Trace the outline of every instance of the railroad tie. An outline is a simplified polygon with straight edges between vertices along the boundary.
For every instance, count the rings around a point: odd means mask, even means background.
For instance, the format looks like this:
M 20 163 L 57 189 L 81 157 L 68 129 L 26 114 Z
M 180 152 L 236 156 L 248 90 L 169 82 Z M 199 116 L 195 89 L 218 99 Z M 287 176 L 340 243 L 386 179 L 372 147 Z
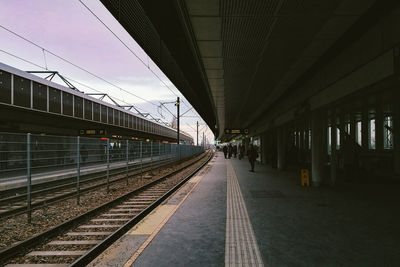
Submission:
M 113 233 L 111 232 L 69 232 L 65 235 L 72 236 L 107 236 Z
M 103 240 L 83 240 L 67 241 L 55 240 L 57 241 L 52 241 L 47 244 L 50 245 L 93 245 L 97 244 Z
M 147 207 L 148 205 L 141 206 L 133 205 L 120 205 L 116 207 L 119 208 L 127 208 L 135 210 L 141 210 L 144 208 L 142 207 Z
M 109 213 L 107 214 L 102 214 L 99 216 L 110 217 L 117 217 L 130 216 L 130 217 L 134 214 L 130 213 Z
M 124 202 L 124 204 L 132 205 L 139 204 L 150 204 L 154 202 L 150 200 L 135 200 L 137 201 L 132 201 Z
M 127 212 L 127 214 L 131 215 L 138 211 L 140 211 L 143 209 L 137 209 L 127 208 L 125 209 L 112 209 L 108 211 L 111 212 L 125 212 L 123 211 Z M 132 210 L 132 214 L 131 212 Z
M 129 221 L 129 219 L 112 219 L 108 218 L 106 219 L 93 219 L 90 221 L 97 222 L 102 222 L 117 221 Z
M 80 256 L 86 253 L 88 251 L 33 251 L 26 255 L 28 256 Z
M 121 208 L 143 208 L 148 206 L 149 205 L 143 204 L 139 204 L 141 205 L 136 204 L 134 205 L 121 205 L 116 207 Z
M 108 224 L 105 224 L 101 225 L 82 225 L 77 228 L 80 228 L 85 229 L 102 228 L 118 228 L 122 226 L 122 224 L 111 224 L 113 225 Z

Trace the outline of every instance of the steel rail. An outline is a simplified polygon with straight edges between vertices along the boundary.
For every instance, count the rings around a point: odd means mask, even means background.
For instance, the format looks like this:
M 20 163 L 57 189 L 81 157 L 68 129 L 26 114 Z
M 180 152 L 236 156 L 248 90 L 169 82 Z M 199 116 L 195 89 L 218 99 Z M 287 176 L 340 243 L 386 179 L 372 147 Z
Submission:
M 52 189 L 59 189 L 63 186 L 76 186 L 76 176 L 71 176 L 73 177 L 64 178 L 57 180 L 48 181 L 39 183 L 32 185 L 32 190 L 31 194 L 41 194 L 47 191 L 51 192 Z M 4 202 L 8 202 L 14 200 L 21 199 L 26 200 L 26 185 L 23 186 L 0 191 L 4 195 L 10 195 L 10 197 L 0 199 L 0 204 Z M 82 175 L 80 177 L 82 184 L 86 182 L 91 182 L 100 179 L 104 178 L 106 170 L 102 170 Z M 110 175 L 115 175 L 122 174 L 126 172 L 126 166 L 122 166 L 117 168 L 110 170 Z M 174 162 L 170 160 L 166 159 L 167 160 L 161 160 L 156 162 L 156 167 L 162 167 Z M 140 163 L 131 168 L 130 171 L 136 171 L 140 170 Z M 149 162 L 145 162 L 147 163 L 143 163 L 143 167 L 151 166 Z M 52 184 L 56 186 L 49 188 Z M 19 196 L 15 196 L 16 193 Z M 44 188 L 46 189 L 39 189 Z M 140 174 L 140 172 L 137 173 Z
M 57 236 L 62 234 L 95 216 L 99 215 L 103 211 L 111 208 L 139 193 L 161 182 L 167 178 L 177 174 L 207 156 L 205 154 L 201 159 L 190 163 L 170 173 L 163 176 L 156 180 L 142 186 L 126 194 L 108 202 L 83 214 L 79 215 L 68 221 L 58 225 L 46 231 L 16 244 L 9 248 L 0 251 L 0 265 L 13 258 L 24 255 L 30 250 L 39 245 Z M 148 207 L 146 208 L 104 240 L 75 261 L 72 266 L 81 266 L 85 265 L 84 262 L 89 262 L 107 248 L 110 244 L 129 230 L 129 226 L 131 227 L 138 222 L 149 213 L 164 200 L 174 192 L 211 160 L 212 153 L 206 161 L 199 168 L 197 168 L 171 189 Z
M 52 198 L 40 201 L 32 202 L 31 207 L 32 210 L 38 209 L 46 206 L 50 204 L 70 198 L 76 196 L 77 194 L 76 190 L 75 190 Z M 76 185 L 75 182 L 70 182 L 72 183 L 60 185 L 55 187 L 40 190 L 32 191 L 31 196 L 43 196 L 43 193 L 48 193 L 50 197 L 52 193 L 59 193 L 69 188 L 74 189 Z M 0 213 L 0 219 L 6 219 L 27 212 L 27 206 L 22 206 L 22 207 L 11 209 Z M 0 199 L 0 204 L 5 202 L 9 203 L 14 200 L 14 204 L 18 203 L 16 200 L 20 199 L 25 201 L 27 193 L 21 195 Z M 87 187 L 81 188 L 80 193 L 86 193 L 107 185 L 107 182 L 101 182 L 101 183 Z M 104 179 L 105 175 L 84 179 L 81 184 L 83 186 Z M 148 171 L 152 168 L 149 167 L 150 163 L 145 163 L 146 168 L 140 171 L 140 167 L 133 169 L 134 173 L 129 175 L 129 177 L 140 175 L 140 174 Z M 126 175 L 122 177 L 110 180 L 108 184 L 113 184 L 127 179 Z M 125 175 L 125 167 L 119 169 L 124 170 L 118 173 L 110 173 L 111 176 Z M 152 167 L 161 167 L 166 166 L 171 162 L 167 160 L 157 165 Z M 45 185 L 47 183 L 42 183 L 41 186 Z M 73 178 L 68 178 L 64 180 L 71 179 L 75 179 Z M 89 174 L 86 176 L 90 176 L 94 174 Z M 118 170 L 114 169 L 113 172 Z
M 210 156 L 204 163 L 193 171 L 180 182 L 158 199 L 146 208 L 116 231 L 79 258 L 70 265 L 72 267 L 85 266 L 88 264 L 104 251 L 110 246 L 118 239 L 131 229 L 131 228 L 138 223 L 146 216 L 176 191 L 192 177 L 201 169 L 211 160 L 212 156 Z M 174 175 L 171 174 L 167 176 Z

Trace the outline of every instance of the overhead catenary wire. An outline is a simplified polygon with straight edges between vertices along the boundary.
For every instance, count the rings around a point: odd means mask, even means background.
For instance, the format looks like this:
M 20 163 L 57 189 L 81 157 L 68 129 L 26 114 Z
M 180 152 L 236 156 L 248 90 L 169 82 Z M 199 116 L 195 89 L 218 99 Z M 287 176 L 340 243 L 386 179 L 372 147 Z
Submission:
M 2 49 L 0 49 L 0 52 L 2 52 L 8 55 L 16 58 L 27 63 L 37 67 L 44 70 L 48 70 L 45 67 L 28 60 L 11 53 Z M 104 93 L 92 87 L 81 82 L 75 80 L 69 77 L 64 75 L 64 77 L 73 82 L 80 85 L 90 89 L 96 92 L 101 93 L 103 94 Z M 122 103 L 129 105 L 132 105 L 114 96 L 112 96 L 112 97 Z M 136 108 L 145 112 L 148 113 L 153 116 L 154 114 L 142 108 L 138 107 L 136 107 Z
M 178 97 L 178 95 L 160 78 L 149 66 L 149 64 L 145 64 L 147 63 L 137 55 L 121 38 L 109 27 L 103 22 L 101 18 L 96 15 L 82 0 L 78 0 L 100 23 L 112 34 L 115 36 L 114 37 L 118 39 L 121 43 L 122 44 L 145 66 L 146 66 L 148 70 L 164 84 L 166 88 L 168 88 L 174 95 Z
M 207 130 L 207 125 L 203 125 L 202 129 L 198 131 L 201 132 L 206 128 Z
M 176 114 L 175 116 L 165 105 L 165 103 L 160 102 L 160 106 L 162 106 L 175 118 L 176 118 Z
M 21 60 L 25 62 L 33 65 L 39 68 L 46 70 L 46 68 L 40 65 L 33 62 L 20 57 L 4 50 L 0 49 L 0 51 L 8 55 L 16 58 Z
M 156 104 L 146 99 L 124 89 L 119 86 L 114 84 L 103 78 L 72 62 L 62 57 L 30 40 L 11 30 L 0 24 L 0 28 L 2 28 L 8 32 L 29 43 L 39 48 L 57 58 L 81 70 L 102 81 L 131 95 L 146 102 L 155 106 L 157 106 Z
M 77 0 L 100 22 L 112 35 L 113 33 L 114 37 L 118 39 L 124 47 L 125 46 L 144 66 L 146 66 L 149 71 L 168 89 L 177 97 L 179 96 L 166 84 L 166 83 L 160 76 L 151 69 L 147 61 L 147 63 L 136 54 L 120 37 L 109 27 L 108 27 L 106 23 L 102 21 L 102 19 L 93 12 L 82 0 Z M 183 103 L 189 108 L 190 108 L 184 101 L 180 101 Z
M 193 128 L 190 124 L 186 123 L 186 125 L 190 127 L 194 132 L 197 132 L 197 130 Z
M 8 28 L 0 24 L 0 28 L 1 28 L 15 36 L 40 49 L 41 49 L 44 55 L 45 61 L 45 65 L 44 67 L 28 60 L 22 58 L 3 50 L 0 50 L 4 53 L 19 59 L 33 65 L 42 69 L 48 70 L 47 58 L 46 57 L 45 52 L 63 61 L 100 80 L 114 87 L 148 103 L 154 106 L 158 107 L 158 105 L 146 99 L 124 89 L 118 86 L 96 74 L 74 63 L 69 60 L 64 58 L 36 43 L 28 39 Z M 71 80 L 95 91 L 101 92 L 84 84 L 78 82 L 72 79 L 65 76 L 67 78 Z M 154 71 L 152 71 L 158 79 L 163 82 L 163 84 L 169 88 Z M 123 103 L 129 104 L 123 100 L 112 97 Z M 190 108 L 186 103 L 181 100 L 184 104 Z M 202 118 L 198 115 L 195 115 L 200 118 Z M 145 109 L 139 108 L 143 111 Z M 150 114 L 150 112 L 146 112 Z

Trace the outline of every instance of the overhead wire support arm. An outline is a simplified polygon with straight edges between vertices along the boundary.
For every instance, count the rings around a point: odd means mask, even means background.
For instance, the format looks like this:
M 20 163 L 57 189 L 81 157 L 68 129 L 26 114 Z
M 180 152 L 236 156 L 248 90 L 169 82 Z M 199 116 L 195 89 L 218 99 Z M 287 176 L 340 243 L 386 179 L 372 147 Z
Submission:
M 193 109 L 193 107 L 191 107 L 191 108 L 187 110 L 187 111 L 182 114 L 181 113 L 181 117 L 182 117 L 187 113 Z
M 88 7 L 82 0 L 78 0 L 100 23 L 116 38 L 117 38 L 122 45 L 126 48 L 145 66 L 146 66 L 149 71 L 170 91 L 176 96 L 179 97 L 155 71 L 151 69 L 147 61 L 147 65 L 146 62 L 141 58 L 114 32 L 99 16 L 95 14 L 95 12 Z M 149 59 L 149 58 L 150 57 L 146 58 Z
M 51 81 L 55 75 L 54 73 L 53 73 L 49 75 L 44 78 L 45 79 L 47 80 L 48 79 Z
M 133 109 L 140 115 L 144 117 L 148 117 L 147 116 L 151 114 L 149 113 L 143 113 L 136 108 L 135 106 L 131 105 L 121 105 L 119 106 L 125 109 L 131 111 L 129 110 Z
M 38 48 L 59 59 L 79 69 L 104 82 L 125 92 L 137 98 L 156 106 L 157 105 L 150 101 L 128 91 L 118 86 L 99 76 L 92 72 L 91 72 L 84 68 L 62 57 L 51 51 L 50 51 L 36 43 L 11 30 L 0 24 L 0 28 L 1 28 L 10 33 L 27 42 Z
M 107 94 L 105 93 L 99 92 L 99 91 L 94 88 L 82 83 L 67 77 L 68 78 L 66 79 L 63 75 L 63 82 L 67 81 L 70 86 L 69 86 L 71 89 L 76 88 L 73 90 L 76 90 L 83 93 L 83 92 L 79 90 L 74 86 L 67 80 L 68 79 L 73 81 L 73 82 L 95 91 L 96 91 L 100 93 L 85 93 L 86 95 L 95 96 L 101 96 L 97 99 L 102 100 L 106 97 L 108 97 L 113 103 L 119 107 L 121 107 L 121 105 L 119 104 Z M 29 73 L 48 73 L 51 75 L 46 76 L 45 80 L 46 79 L 48 79 L 52 80 L 56 74 L 56 73 L 60 74 L 56 71 L 50 71 L 46 69 L 46 68 L 35 63 L 8 52 L 4 50 L 0 49 L 0 52 L 2 52 L 8 55 L 18 59 L 24 62 L 28 63 L 41 69 L 43 69 L 43 71 L 26 71 Z M 139 114 L 144 117 L 148 116 L 146 115 L 148 114 L 144 114 L 135 107 L 133 106 L 131 107 Z M 11 32 L 24 40 L 25 40 L 31 43 L 30 41 L 17 34 L 13 32 Z M 169 124 L 164 122 L 165 126 L 171 127 Z M 145 101 L 153 105 L 155 105 L 154 103 L 147 101 Z M 9 31 L 9 30 L 0 25 L 0 27 L 5 29 Z M 125 103 L 123 100 L 117 99 L 120 101 Z M 65 61 L 69 63 L 68 61 L 64 60 Z
M 150 101 L 132 93 L 116 85 L 93 73 L 64 58 L 52 52 L 32 41 L 1 25 L 0 27 L 12 34 L 31 44 L 36 47 L 40 48 L 43 51 L 73 66 L 91 75 L 92 76 L 97 78 L 123 91 L 144 101 L 155 106 L 157 106 L 156 104 Z M 81 91 L 77 89 L 74 85 L 56 71 L 47 71 L 47 62 L 45 62 L 45 68 L 39 65 L 12 54 L 1 49 L 0 51 L 12 56 L 43 69 L 46 69 L 46 71 L 32 71 L 29 73 L 47 73 L 51 74 L 45 78 L 52 80 L 56 75 L 71 89 L 81 92 Z M 122 106 L 118 103 L 107 94 L 97 93 L 99 94 L 90 94 L 86 93 L 86 95 L 99 95 L 101 96 L 100 100 L 103 100 L 107 96 L 116 106 L 120 107 Z M 152 71 L 153 73 L 167 88 L 171 90 L 165 83 L 157 74 Z M 151 113 L 145 114 L 141 113 L 139 110 L 133 107 L 138 113 L 145 117 L 146 117 Z M 76 81 L 73 81 L 79 84 L 89 88 L 97 92 L 97 90 L 90 87 L 82 84 Z M 177 94 L 172 91 L 175 95 Z
M 135 107 L 132 105 L 122 105 L 119 107 L 121 107 L 127 110 L 130 110 Z
M 108 99 L 112 101 L 116 106 L 121 107 L 123 107 L 111 97 L 108 94 L 104 93 L 87 93 L 87 95 L 94 96 L 101 96 L 100 99 L 101 100 L 102 100 L 106 97 L 108 97 Z
M 164 107 L 175 119 L 176 117 L 176 115 L 171 112 L 165 105 L 166 104 L 176 104 L 176 101 L 172 101 L 168 102 L 160 102 L 160 107 Z
M 31 74 L 50 74 L 44 78 L 44 79 L 52 81 L 52 79 L 56 76 L 60 78 L 69 88 L 80 92 L 80 90 L 79 90 L 70 82 L 57 71 L 51 71 L 48 70 L 44 71 L 25 71 Z

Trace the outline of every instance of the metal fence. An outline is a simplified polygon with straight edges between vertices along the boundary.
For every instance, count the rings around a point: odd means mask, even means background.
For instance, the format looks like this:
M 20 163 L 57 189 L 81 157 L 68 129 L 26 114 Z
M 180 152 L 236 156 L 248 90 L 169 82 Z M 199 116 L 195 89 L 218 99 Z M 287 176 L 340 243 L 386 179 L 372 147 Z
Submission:
M 89 138 L 83 137 L 38 135 L 33 134 L 0 133 L 0 184 L 23 182 L 27 186 L 28 210 L 31 201 L 30 193 L 32 182 L 37 183 L 44 181 L 44 177 L 63 178 L 67 174 L 76 178 L 78 201 L 79 203 L 79 176 L 101 169 L 106 172 L 107 190 L 109 177 L 113 171 L 118 169 L 119 173 L 126 172 L 127 176 L 131 169 L 140 167 L 144 164 L 152 168 L 154 163 L 165 161 L 174 161 L 187 158 L 202 152 L 204 148 L 197 146 L 181 145 L 157 142 L 148 142 L 133 140 L 112 139 L 104 138 Z M 9 188 L 9 186 L 2 186 L 0 192 L 5 188 Z

